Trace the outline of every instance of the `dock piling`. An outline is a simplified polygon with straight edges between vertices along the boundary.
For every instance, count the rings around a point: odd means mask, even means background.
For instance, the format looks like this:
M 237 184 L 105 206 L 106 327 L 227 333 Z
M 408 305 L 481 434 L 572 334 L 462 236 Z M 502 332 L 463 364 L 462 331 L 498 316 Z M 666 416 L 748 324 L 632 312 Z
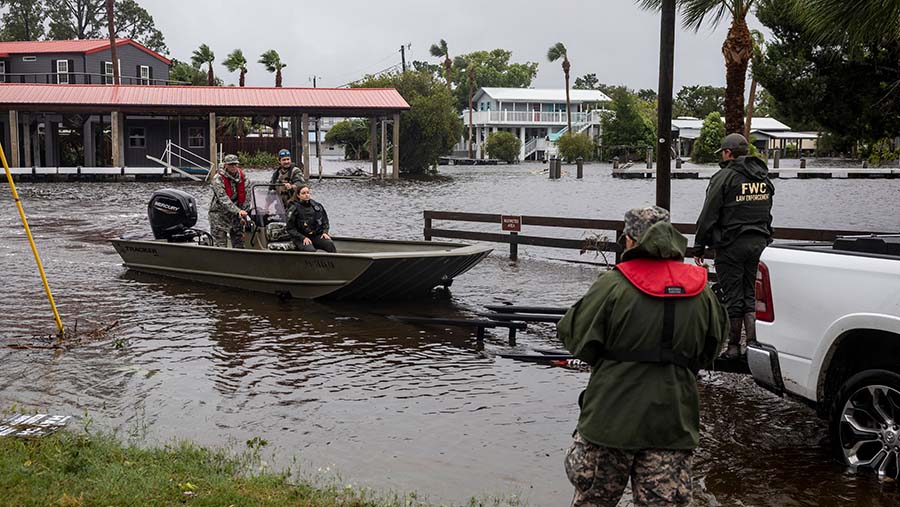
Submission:
M 583 177 L 583 172 L 584 160 L 581 156 L 576 159 L 577 169 L 577 179 L 582 179 Z

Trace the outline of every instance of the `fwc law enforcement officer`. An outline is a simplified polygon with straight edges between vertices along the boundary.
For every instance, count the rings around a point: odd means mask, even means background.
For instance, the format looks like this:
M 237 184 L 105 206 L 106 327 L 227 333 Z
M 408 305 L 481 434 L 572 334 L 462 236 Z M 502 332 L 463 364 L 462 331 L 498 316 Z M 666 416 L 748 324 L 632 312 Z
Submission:
M 704 205 L 697 222 L 694 253 L 696 263 L 702 266 L 705 248 L 714 249 L 716 274 L 723 293 L 730 321 L 730 335 L 728 347 L 723 357 L 731 359 L 741 356 L 741 328 L 744 327 L 748 342 L 755 341 L 755 285 L 759 260 L 764 249 L 770 242 L 773 234 L 771 210 L 775 190 L 768 176 L 768 169 L 764 161 L 748 154 L 748 142 L 741 134 L 733 133 L 723 139 L 720 150 L 723 160 L 720 170 L 713 176 L 709 184 Z
M 311 199 L 311 193 L 308 185 L 302 183 L 298 190 L 296 198 L 288 213 L 286 229 L 298 251 L 314 252 L 319 249 L 332 253 L 336 253 L 336 248 L 329 234 L 330 226 L 326 210 L 320 203 Z
M 224 157 L 224 169 L 220 169 L 214 177 L 211 185 L 213 196 L 209 208 L 209 215 L 210 233 L 214 240 L 214 245 L 218 247 L 227 247 L 227 236 L 231 235 L 231 243 L 233 248 L 244 248 L 243 235 L 243 222 L 247 216 L 247 209 L 249 209 L 249 199 L 247 192 L 245 175 L 240 167 L 239 159 L 236 155 L 230 154 Z
M 699 441 L 699 396 L 695 372 L 713 363 L 727 334 L 727 313 L 707 285 L 707 271 L 683 262 L 688 240 L 669 223 L 669 212 L 657 206 L 631 210 L 625 214 L 625 247 L 621 262 L 600 277 L 560 321 L 556 331 L 568 351 L 593 367 L 590 379 L 580 399 L 580 414 L 574 441 L 564 460 L 566 473 L 575 490 L 573 507 L 612 507 L 617 505 L 630 478 L 635 506 L 683 506 L 691 503 L 692 454 Z

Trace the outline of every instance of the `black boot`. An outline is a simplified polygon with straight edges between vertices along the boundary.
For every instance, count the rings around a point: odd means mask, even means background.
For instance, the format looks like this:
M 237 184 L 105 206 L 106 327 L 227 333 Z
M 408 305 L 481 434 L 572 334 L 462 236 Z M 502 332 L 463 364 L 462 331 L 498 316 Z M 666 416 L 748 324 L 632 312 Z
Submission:
M 756 344 L 756 327 L 755 329 L 756 320 L 755 312 L 747 313 L 743 316 L 744 329 L 747 337 L 747 344 Z
M 741 329 L 744 322 L 744 317 L 730 318 L 730 332 L 728 342 L 728 346 L 725 352 L 721 356 L 721 358 L 729 360 L 738 359 L 741 355 L 741 349 L 740 345 L 741 341 Z

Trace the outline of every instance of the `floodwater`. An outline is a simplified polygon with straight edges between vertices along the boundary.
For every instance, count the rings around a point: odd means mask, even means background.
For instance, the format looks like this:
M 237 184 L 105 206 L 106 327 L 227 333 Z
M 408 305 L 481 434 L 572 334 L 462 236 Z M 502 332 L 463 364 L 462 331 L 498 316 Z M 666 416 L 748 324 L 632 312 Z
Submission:
M 18 187 L 66 325 L 89 327 L 119 321 L 109 338 L 62 352 L 14 348 L 53 332 L 53 321 L 8 189 L 0 199 L 5 310 L 0 317 L 0 407 L 15 406 L 91 417 L 93 427 L 115 429 L 155 443 L 187 438 L 202 444 L 228 445 L 259 436 L 270 443 L 264 452 L 280 467 L 300 463 L 306 470 L 327 475 L 339 471 L 344 483 L 398 491 L 416 491 L 432 501 L 460 505 L 470 497 L 514 498 L 530 506 L 565 506 L 572 497 L 561 462 L 577 417 L 576 396 L 587 380 L 587 374 L 497 358 L 495 353 L 509 349 L 501 332 L 477 349 L 472 332 L 397 323 L 383 318 L 389 314 L 466 316 L 489 304 L 570 305 L 596 278 L 599 267 L 565 260 L 602 261 L 587 254 L 522 246 L 517 264 L 506 259 L 504 244 L 446 291 L 416 302 L 316 303 L 259 295 L 126 272 L 108 239 L 146 231 L 146 203 L 153 190 L 172 185 L 194 193 L 202 207 L 200 227 L 205 227 L 209 190 L 194 183 L 119 183 L 22 183 Z M 897 505 L 898 491 L 867 476 L 855 476 L 828 458 L 825 424 L 803 405 L 780 399 L 756 387 L 750 379 L 727 374 L 702 375 L 702 442 L 695 459 L 695 504 L 700 505 L 794 506 Z M 653 203 L 655 182 L 611 179 L 608 166 L 587 165 L 585 179 L 548 181 L 539 164 L 515 166 L 441 168 L 446 178 L 428 181 L 372 182 L 329 180 L 314 184 L 313 196 L 328 208 L 334 234 L 421 240 L 424 209 L 616 219 L 628 208 Z M 900 180 L 777 180 L 775 226 L 900 230 L 900 217 L 891 209 L 900 191 Z M 675 222 L 692 222 L 701 206 L 707 181 L 675 180 L 672 184 Z M 516 348 L 557 347 L 552 326 L 531 324 Z M 526 233 L 580 237 L 592 232 L 530 229 Z M 326 160 L 327 173 L 352 164 Z M 268 173 L 253 170 L 251 179 L 263 181 Z M 434 224 L 449 227 L 472 227 L 462 223 Z

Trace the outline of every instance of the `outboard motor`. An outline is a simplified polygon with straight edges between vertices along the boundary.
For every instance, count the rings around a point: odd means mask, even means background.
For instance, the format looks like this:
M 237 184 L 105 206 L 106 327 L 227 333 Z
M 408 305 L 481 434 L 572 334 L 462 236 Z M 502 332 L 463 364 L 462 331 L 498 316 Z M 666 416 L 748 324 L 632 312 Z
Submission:
M 186 192 L 174 189 L 161 189 L 153 193 L 148 205 L 148 216 L 155 239 L 164 239 L 170 242 L 189 242 L 198 236 L 198 232 L 191 229 L 197 222 L 198 213 L 194 198 Z

